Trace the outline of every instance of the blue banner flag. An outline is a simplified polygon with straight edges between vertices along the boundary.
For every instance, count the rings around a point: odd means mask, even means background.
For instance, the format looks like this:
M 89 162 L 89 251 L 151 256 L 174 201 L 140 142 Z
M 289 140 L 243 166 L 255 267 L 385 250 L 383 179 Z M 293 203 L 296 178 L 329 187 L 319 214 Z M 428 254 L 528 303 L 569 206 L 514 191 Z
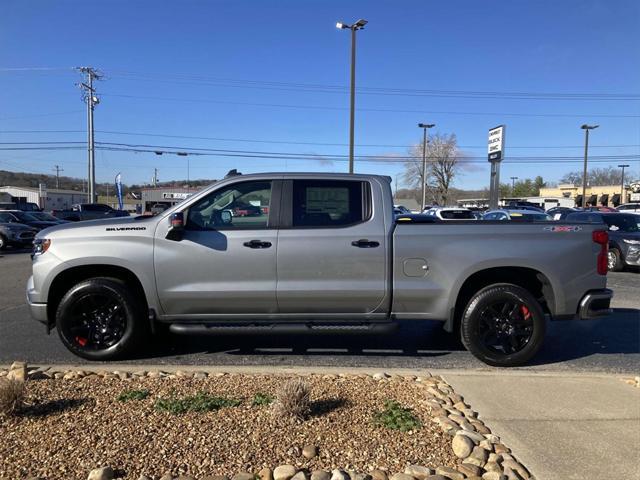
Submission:
M 118 173 L 115 178 L 115 186 L 118 200 L 119 210 L 123 210 L 123 203 L 122 188 L 121 177 L 121 173 Z

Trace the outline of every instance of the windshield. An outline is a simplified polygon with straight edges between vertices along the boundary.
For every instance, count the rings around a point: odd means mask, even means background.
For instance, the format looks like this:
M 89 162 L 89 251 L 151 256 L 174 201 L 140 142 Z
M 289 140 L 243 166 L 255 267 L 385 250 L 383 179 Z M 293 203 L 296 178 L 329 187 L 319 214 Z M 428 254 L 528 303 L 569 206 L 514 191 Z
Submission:
M 628 215 L 603 215 L 603 220 L 608 226 L 610 231 L 636 232 L 640 232 L 640 218 L 636 218 L 636 216 Z
M 10 213 L 20 220 L 22 222 L 30 222 L 37 221 L 39 220 L 32 215 L 28 213 L 24 212 L 12 212 Z
M 470 219 L 474 221 L 475 217 L 471 211 L 459 210 L 460 211 L 452 210 L 444 210 L 439 213 L 443 219 L 452 219 L 457 220 Z

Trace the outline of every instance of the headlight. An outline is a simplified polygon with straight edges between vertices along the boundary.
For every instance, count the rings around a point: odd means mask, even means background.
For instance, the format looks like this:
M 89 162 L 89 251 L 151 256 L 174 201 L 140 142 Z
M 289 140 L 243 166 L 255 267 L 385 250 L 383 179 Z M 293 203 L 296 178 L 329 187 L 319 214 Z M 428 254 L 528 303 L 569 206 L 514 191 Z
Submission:
M 33 241 L 33 255 L 35 256 L 40 255 L 46 252 L 50 246 L 51 244 L 51 240 L 49 239 L 44 239 L 38 238 Z
M 623 239 L 623 242 L 628 244 L 635 245 L 640 245 L 640 240 L 637 240 Z

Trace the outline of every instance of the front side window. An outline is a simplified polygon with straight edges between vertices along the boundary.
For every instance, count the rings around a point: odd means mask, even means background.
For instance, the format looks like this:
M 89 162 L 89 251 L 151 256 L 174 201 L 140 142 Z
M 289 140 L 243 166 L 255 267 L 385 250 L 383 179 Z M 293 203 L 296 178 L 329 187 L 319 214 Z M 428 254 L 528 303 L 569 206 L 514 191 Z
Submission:
M 355 181 L 308 180 L 293 181 L 293 193 L 292 198 L 293 202 L 292 221 L 293 227 L 336 227 L 350 225 L 362 222 L 366 219 L 363 197 L 365 190 L 363 182 Z
M 272 181 L 252 181 L 233 184 L 216 191 L 200 200 L 188 209 L 186 228 L 190 230 L 250 229 L 263 229 L 268 227 L 272 185 Z

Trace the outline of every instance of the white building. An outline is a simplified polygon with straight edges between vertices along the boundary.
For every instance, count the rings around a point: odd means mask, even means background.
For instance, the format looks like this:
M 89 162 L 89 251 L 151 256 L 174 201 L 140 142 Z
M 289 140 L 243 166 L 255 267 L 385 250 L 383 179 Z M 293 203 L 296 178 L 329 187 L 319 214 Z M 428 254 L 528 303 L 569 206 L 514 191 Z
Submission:
M 40 197 L 40 192 L 38 188 L 22 187 L 4 186 L 0 188 L 0 193 L 5 193 L 4 197 L 9 196 L 12 203 L 25 203 L 29 202 L 37 204 L 41 208 L 45 210 L 66 209 L 77 203 L 83 203 L 87 201 L 87 194 L 85 193 L 73 190 L 47 189 L 45 197 Z

